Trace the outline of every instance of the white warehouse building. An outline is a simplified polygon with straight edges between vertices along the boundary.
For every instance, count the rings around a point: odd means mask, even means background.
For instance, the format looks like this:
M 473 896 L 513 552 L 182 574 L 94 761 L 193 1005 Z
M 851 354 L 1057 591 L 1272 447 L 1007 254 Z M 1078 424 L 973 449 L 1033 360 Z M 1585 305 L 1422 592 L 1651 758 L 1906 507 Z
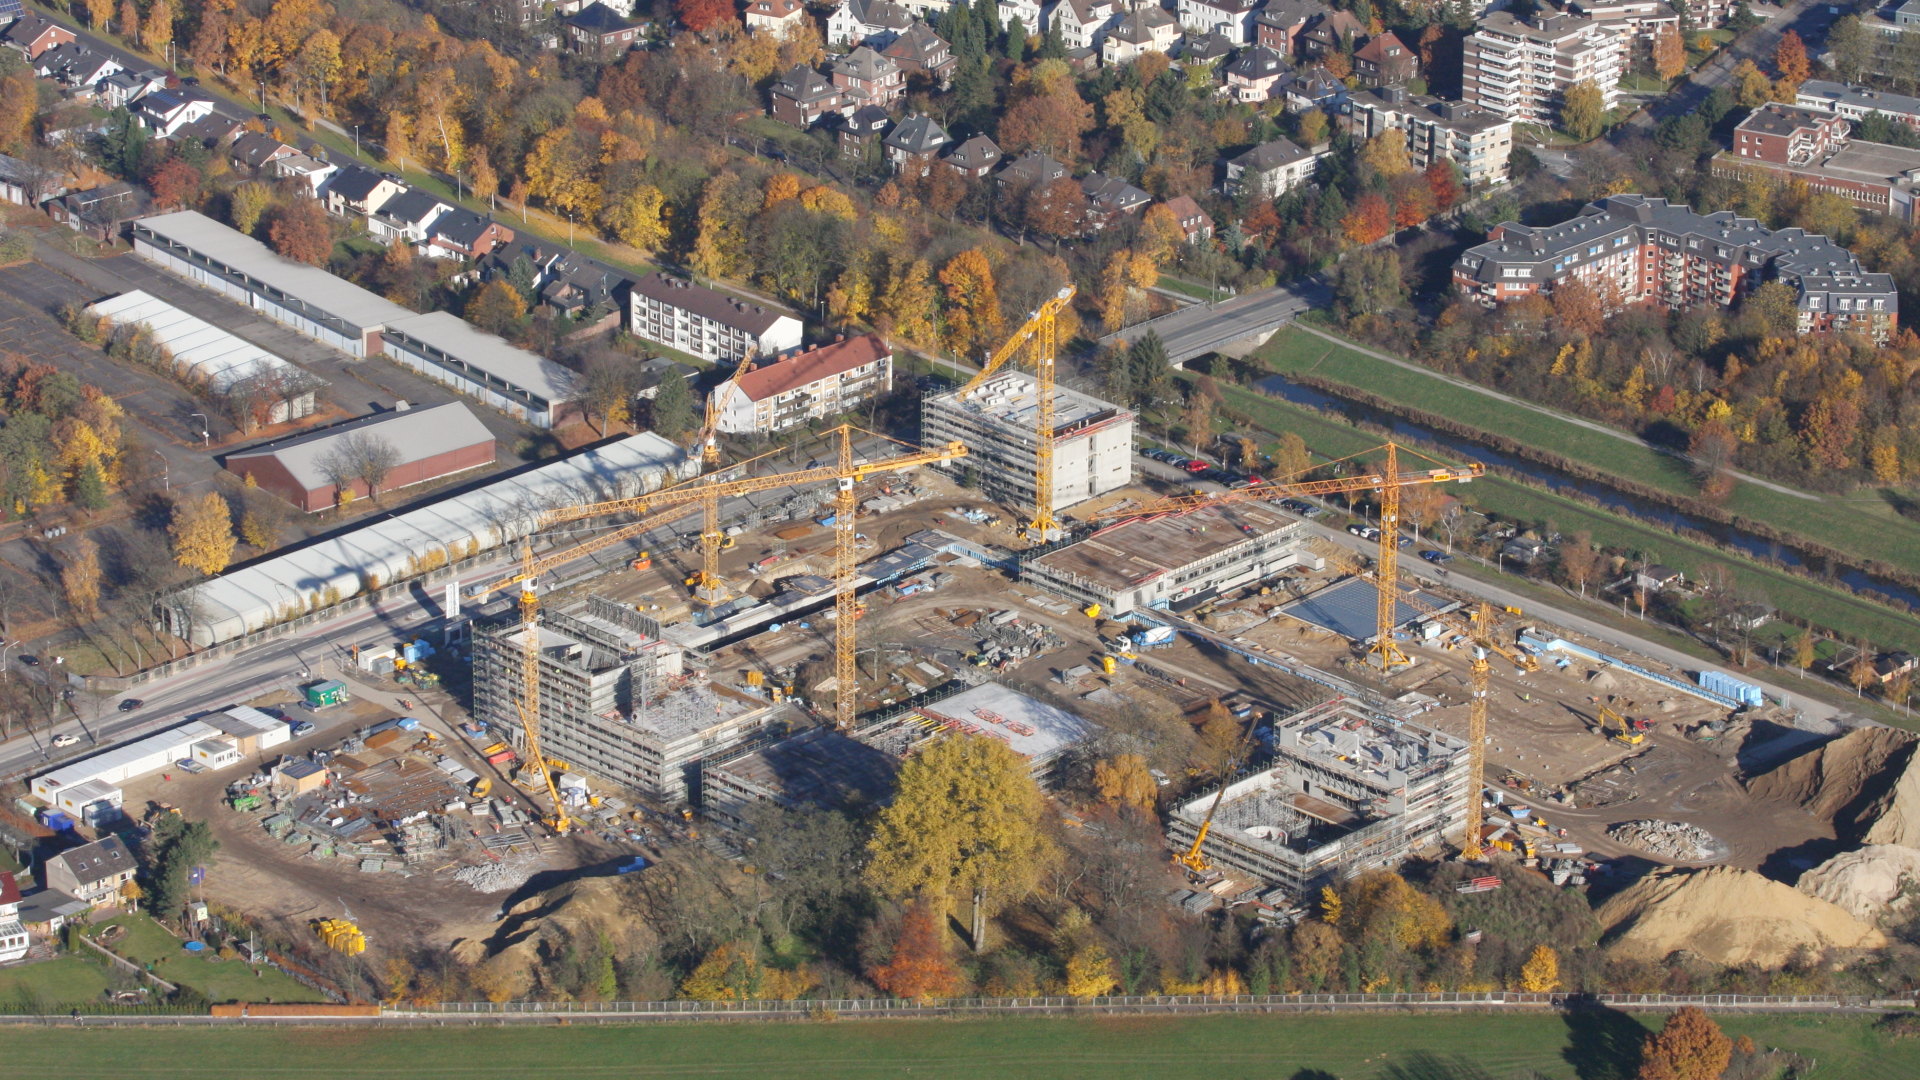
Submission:
M 637 496 L 698 473 L 699 460 L 661 436 L 650 432 L 630 436 L 361 527 L 215 577 L 163 601 L 161 614 L 172 632 L 203 647 L 242 637 L 315 607 L 339 601 L 419 575 L 423 556 L 440 554 L 450 563 L 475 550 L 488 551 L 526 535 L 537 513 L 545 509 Z

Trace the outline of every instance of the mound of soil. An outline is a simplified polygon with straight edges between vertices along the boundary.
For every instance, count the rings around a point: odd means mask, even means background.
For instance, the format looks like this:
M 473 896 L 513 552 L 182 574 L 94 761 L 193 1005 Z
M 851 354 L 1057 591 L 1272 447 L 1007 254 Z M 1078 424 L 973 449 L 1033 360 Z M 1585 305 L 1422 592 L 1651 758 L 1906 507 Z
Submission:
M 603 935 L 611 942 L 616 956 L 647 952 L 658 946 L 658 938 L 648 923 L 631 910 L 630 891 L 621 877 L 583 877 L 552 888 L 513 905 L 491 939 L 462 941 L 454 947 L 455 956 L 465 963 L 479 965 L 483 979 L 511 997 L 521 996 L 532 990 L 533 972 L 544 956 L 559 953 L 571 942 L 583 952 L 591 953 Z
M 1903 892 L 1909 884 L 1920 883 L 1920 848 L 1889 845 L 1875 845 L 1840 854 L 1802 876 L 1796 886 L 1800 891 L 1839 906 L 1864 922 L 1877 923 L 1885 916 L 1902 916 L 1908 904 Z
M 1836 833 L 1846 842 L 1920 847 L 1920 771 L 1912 767 L 1918 741 L 1914 735 L 1888 728 L 1859 729 L 1748 780 L 1747 790 L 1757 799 L 1790 803 L 1833 822 Z
M 1618 954 L 1659 962 L 1677 950 L 1688 950 L 1716 963 L 1730 965 L 1751 963 L 1770 968 L 1782 965 L 1800 949 L 1873 948 L 1887 944 L 1882 933 L 1838 906 L 1751 871 L 1720 867 L 1654 875 L 1614 895 L 1596 912 L 1606 941 Z

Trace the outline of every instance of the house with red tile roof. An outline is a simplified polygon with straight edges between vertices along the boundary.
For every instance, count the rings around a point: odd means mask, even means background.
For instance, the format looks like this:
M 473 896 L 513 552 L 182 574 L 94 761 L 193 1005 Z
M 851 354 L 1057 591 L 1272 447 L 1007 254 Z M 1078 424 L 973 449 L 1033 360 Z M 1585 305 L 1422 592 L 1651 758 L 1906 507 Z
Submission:
M 866 334 L 787 354 L 721 384 L 712 391 L 718 430 L 731 434 L 776 433 L 851 409 L 891 388 L 892 350 L 879 335 Z

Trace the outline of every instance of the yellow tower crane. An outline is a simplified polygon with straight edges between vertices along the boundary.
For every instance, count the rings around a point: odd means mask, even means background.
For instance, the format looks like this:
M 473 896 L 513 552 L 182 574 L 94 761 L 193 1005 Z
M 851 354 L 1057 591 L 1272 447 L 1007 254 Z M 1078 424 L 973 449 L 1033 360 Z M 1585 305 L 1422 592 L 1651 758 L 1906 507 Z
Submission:
M 1479 839 L 1484 819 L 1483 803 L 1484 772 L 1491 666 L 1488 654 L 1497 653 L 1523 671 L 1538 670 L 1538 659 L 1523 651 L 1503 645 L 1493 638 L 1492 606 L 1484 601 L 1475 606 L 1469 619 L 1463 620 L 1453 613 L 1437 611 L 1414 594 L 1404 597 L 1409 604 L 1467 637 L 1473 652 L 1469 663 L 1470 691 L 1468 722 L 1469 774 L 1466 780 L 1465 830 L 1461 856 L 1464 861 L 1476 861 L 1484 855 Z
M 1053 512 L 1053 463 L 1055 448 L 1054 399 L 1055 391 L 1058 315 L 1072 302 L 1076 287 L 1068 285 L 1041 304 L 1015 332 L 989 356 L 979 372 L 960 388 L 957 396 L 966 398 L 1030 344 L 1036 371 L 1036 508 L 1028 529 L 1029 538 L 1043 541 L 1054 537 L 1059 531 Z
M 755 354 L 749 351 L 741 360 L 731 377 L 706 398 L 704 423 L 693 444 L 698 450 L 705 470 L 710 472 L 719 468 L 721 456 L 718 438 L 718 422 L 733 398 L 739 392 L 741 379 L 756 368 Z M 701 537 L 703 556 L 702 568 L 694 583 L 694 596 L 697 601 L 710 607 L 719 605 L 729 599 L 726 588 L 718 573 L 718 556 L 724 545 L 719 523 L 719 497 L 710 495 L 705 501 L 705 515 Z
M 599 516 L 646 513 L 650 515 L 536 560 L 532 553 L 532 530 L 524 540 L 520 572 L 472 588 L 467 595 L 478 602 L 504 588 L 519 584 L 523 634 L 522 688 L 518 706 L 529 757 L 554 801 L 555 814 L 547 823 L 559 834 L 572 826 L 561 805 L 549 761 L 539 750 L 538 611 L 537 581 L 546 571 L 582 556 L 676 521 L 702 508 L 716 507 L 721 498 L 784 487 L 839 480 L 840 484 L 836 562 L 836 605 L 840 622 L 836 629 L 837 671 L 855 671 L 856 634 L 853 624 L 853 568 L 857 566 L 853 533 L 854 483 L 872 473 L 898 471 L 966 456 L 967 448 L 956 441 L 936 450 L 918 449 L 870 462 L 854 463 L 852 449 L 853 427 L 844 425 L 835 430 L 842 442 L 836 465 L 780 474 L 726 480 L 708 476 L 645 495 L 549 510 L 535 519 L 533 531 Z M 841 689 L 837 721 L 843 728 L 852 726 L 856 693 Z
M 1428 461 L 1434 467 L 1405 471 L 1399 469 L 1400 446 L 1388 444 L 1328 464 L 1340 465 L 1384 452 L 1384 467 L 1365 466 L 1359 475 L 1314 481 L 1276 481 L 1245 488 L 1165 498 L 1092 515 L 1096 519 L 1178 513 L 1241 502 L 1276 500 L 1289 497 L 1311 497 L 1374 490 L 1380 493 L 1382 512 L 1377 564 L 1380 583 L 1375 639 L 1369 653 L 1379 658 L 1383 673 L 1411 663 L 1392 637 L 1397 622 L 1396 589 L 1391 586 L 1397 572 L 1399 490 L 1406 486 L 1454 482 L 1465 483 L 1484 475 L 1484 466 L 1476 462 L 1452 467 L 1410 450 L 1405 451 Z

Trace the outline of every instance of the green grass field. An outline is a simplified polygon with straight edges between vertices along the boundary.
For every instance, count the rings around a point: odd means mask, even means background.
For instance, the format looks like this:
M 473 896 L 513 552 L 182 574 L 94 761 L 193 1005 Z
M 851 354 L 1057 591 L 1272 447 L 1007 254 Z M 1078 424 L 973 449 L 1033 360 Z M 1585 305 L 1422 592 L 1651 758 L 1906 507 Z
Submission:
M 1697 496 L 1699 488 L 1686 462 L 1640 443 L 1589 429 L 1565 418 L 1536 411 L 1426 373 L 1390 364 L 1292 327 L 1281 330 L 1256 354 L 1282 374 L 1310 374 L 1372 393 L 1403 406 L 1415 408 L 1552 451 L 1564 457 L 1683 496 Z M 1920 523 L 1901 517 L 1880 494 L 1869 488 L 1853 495 L 1804 498 L 1749 483 L 1739 483 L 1726 504 L 1729 510 L 1864 559 L 1920 571 Z
M 126 925 L 128 934 L 109 946 L 119 955 L 143 966 L 151 964 L 153 972 L 164 980 L 196 990 L 211 1001 L 288 1002 L 321 1002 L 325 997 L 271 967 L 253 967 L 238 959 L 221 960 L 209 951 L 197 956 L 185 952 L 180 941 L 144 914 L 119 915 L 102 925 Z
M 0 1008 L 15 1010 L 30 1001 L 60 1010 L 79 1005 L 99 1003 L 110 988 L 110 978 L 104 962 L 96 963 L 77 955 L 66 955 L 49 960 L 24 964 L 0 970 Z
M 1699 579 L 1716 565 L 1758 592 L 1788 616 L 1865 635 L 1878 644 L 1920 652 L 1920 624 L 1885 607 L 1832 588 L 1742 559 L 1625 517 L 1604 511 L 1499 477 L 1489 477 L 1457 491 L 1463 500 L 1486 513 L 1517 522 L 1544 522 L 1567 534 L 1590 532 L 1595 543 L 1617 549 L 1644 552 Z M 1314 452 L 1328 458 L 1342 457 L 1379 445 L 1378 437 L 1313 411 L 1236 386 L 1222 385 L 1229 407 L 1247 413 L 1268 432 L 1298 432 Z
M 18 1072 L 66 1070 L 83 1059 L 90 1074 L 117 1078 L 235 1076 L 266 1080 L 312 1076 L 452 1080 L 628 1077 L 776 1077 L 786 1080 L 856 1076 L 1077 1080 L 1191 1080 L 1522 1080 L 1591 1080 L 1628 1074 L 1645 1030 L 1639 1017 L 1612 1013 L 1571 1019 L 1550 1015 L 1306 1015 L 1175 1018 L 1021 1019 L 629 1027 L 539 1026 L 418 1030 L 310 1029 L 21 1029 L 9 1033 L 9 1060 Z M 1724 1030 L 1819 1061 L 1820 1074 L 1859 1080 L 1900 1080 L 1920 1073 L 1920 1040 L 1889 1041 L 1871 1028 L 1871 1017 L 1720 1017 Z

